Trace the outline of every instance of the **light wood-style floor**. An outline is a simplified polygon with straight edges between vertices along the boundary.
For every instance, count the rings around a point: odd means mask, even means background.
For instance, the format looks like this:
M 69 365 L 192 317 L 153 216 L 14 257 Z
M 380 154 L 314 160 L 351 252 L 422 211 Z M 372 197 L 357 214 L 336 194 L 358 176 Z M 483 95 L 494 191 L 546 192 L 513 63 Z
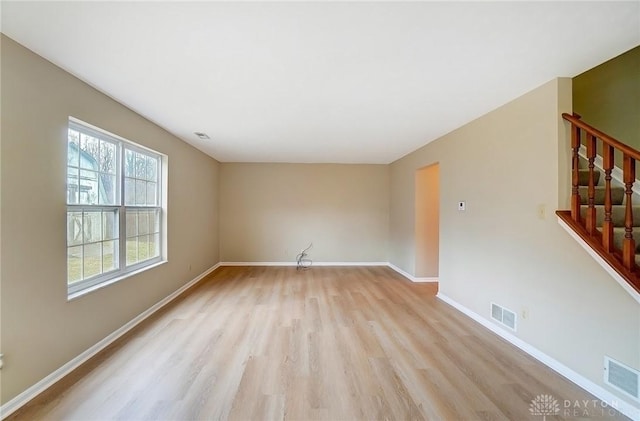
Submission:
M 543 420 L 530 412 L 530 402 L 541 394 L 550 394 L 560 403 L 561 413 L 545 419 L 627 419 L 619 414 L 591 406 L 588 411 L 566 413 L 562 402 L 595 398 L 436 298 L 435 284 L 413 284 L 385 267 L 333 268 L 317 267 L 301 272 L 289 267 L 222 268 L 11 416 L 9 420 L 205 420 L 222 419 L 251 420 L 371 420 L 375 419 L 484 420 Z

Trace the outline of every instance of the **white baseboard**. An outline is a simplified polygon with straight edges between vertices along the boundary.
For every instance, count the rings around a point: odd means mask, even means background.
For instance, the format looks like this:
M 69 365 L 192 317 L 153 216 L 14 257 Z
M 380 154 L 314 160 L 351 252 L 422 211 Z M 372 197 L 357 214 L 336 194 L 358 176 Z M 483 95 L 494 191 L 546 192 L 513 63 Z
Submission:
M 439 278 L 431 277 L 416 277 L 403 270 L 391 263 L 387 262 L 313 262 L 312 267 L 316 266 L 320 267 L 325 266 L 339 266 L 343 267 L 352 266 L 385 266 L 392 269 L 406 278 L 415 283 L 437 283 Z M 222 262 L 219 266 L 296 266 L 296 262 Z
M 295 261 L 291 262 L 221 262 L 219 266 L 226 267 L 231 267 L 236 266 L 240 267 L 249 266 L 296 266 L 296 262 Z
M 635 421 L 640 421 L 640 408 L 616 396 L 602 387 L 594 383 L 548 355 L 509 332 L 443 294 L 439 292 L 437 297 L 499 336 L 528 354 L 569 380 L 628 417 Z
M 187 283 L 171 294 L 158 302 L 100 341 L 47 376 L 12 399 L 0 407 L 0 419 L 6 418 L 28 402 L 70 373 L 75 369 L 91 358 L 160 309 L 176 298 L 185 291 L 197 283 L 220 266 L 222 265 L 218 263 Z
M 386 266 L 389 264 L 386 262 L 313 262 L 313 266 L 342 266 L 346 267 L 351 266 Z
M 438 278 L 432 277 L 416 277 L 401 269 L 395 265 L 391 263 L 387 263 L 388 267 L 389 267 L 406 278 L 413 282 L 418 283 L 431 283 L 438 282 Z
M 298 262 L 292 261 L 294 262 L 224 262 L 220 263 L 220 266 L 296 266 Z M 312 262 L 312 266 L 345 266 L 343 267 L 352 266 L 388 266 L 388 262 L 316 262 Z

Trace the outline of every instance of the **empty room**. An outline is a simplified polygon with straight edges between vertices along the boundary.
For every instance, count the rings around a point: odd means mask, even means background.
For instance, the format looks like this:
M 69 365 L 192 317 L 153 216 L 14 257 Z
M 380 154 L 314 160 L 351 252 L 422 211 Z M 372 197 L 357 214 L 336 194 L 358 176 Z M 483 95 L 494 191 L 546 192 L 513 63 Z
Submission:
M 541 2 L 426 2 L 0 1 L 0 419 L 5 420 L 574 420 L 640 420 L 640 181 L 640 1 Z

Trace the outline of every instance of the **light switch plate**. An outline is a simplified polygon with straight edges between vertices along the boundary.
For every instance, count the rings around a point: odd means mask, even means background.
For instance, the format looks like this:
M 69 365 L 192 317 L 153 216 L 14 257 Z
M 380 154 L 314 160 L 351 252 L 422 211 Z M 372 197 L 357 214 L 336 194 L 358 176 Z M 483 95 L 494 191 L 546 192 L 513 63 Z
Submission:
M 466 202 L 464 201 L 459 201 L 458 204 L 458 210 L 461 211 L 465 211 L 466 209 Z

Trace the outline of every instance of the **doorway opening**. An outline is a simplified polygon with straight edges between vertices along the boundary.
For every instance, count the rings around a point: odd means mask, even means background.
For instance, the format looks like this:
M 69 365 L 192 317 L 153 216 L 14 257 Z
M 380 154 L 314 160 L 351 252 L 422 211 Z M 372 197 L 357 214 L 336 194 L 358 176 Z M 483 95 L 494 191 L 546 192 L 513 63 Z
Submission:
M 439 164 L 437 163 L 417 170 L 415 178 L 415 272 L 416 278 L 438 279 L 439 275 L 439 219 L 440 197 Z

